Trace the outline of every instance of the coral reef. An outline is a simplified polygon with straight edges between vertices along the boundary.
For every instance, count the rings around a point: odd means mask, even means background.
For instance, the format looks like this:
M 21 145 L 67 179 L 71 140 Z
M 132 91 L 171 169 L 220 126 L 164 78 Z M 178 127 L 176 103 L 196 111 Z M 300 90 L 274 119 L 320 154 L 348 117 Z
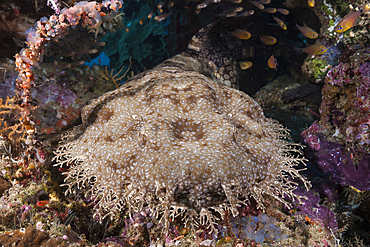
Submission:
M 317 191 L 322 192 L 315 187 L 315 193 L 313 190 L 305 191 L 301 189 L 297 189 L 297 194 L 304 196 L 306 196 L 306 199 L 303 199 L 303 204 L 297 206 L 297 210 L 296 214 L 304 217 L 308 217 L 310 220 L 318 222 L 325 227 L 327 231 L 335 231 L 338 229 L 338 225 L 335 214 L 331 207 L 333 202 L 326 201 L 325 203 L 322 202 L 321 195 Z M 323 182 L 322 184 L 323 190 L 332 189 Z M 334 195 L 327 192 L 328 197 L 331 196 L 331 200 L 337 199 Z
M 308 165 L 317 182 L 313 181 L 313 186 L 319 193 L 321 197 L 332 201 L 338 222 L 339 232 L 342 232 L 343 241 L 350 241 L 360 235 L 366 246 L 368 235 L 362 227 L 369 222 L 361 217 L 367 218 L 364 209 L 359 210 L 362 205 L 368 203 L 366 199 L 358 201 L 349 199 L 354 192 L 359 199 L 370 190 L 370 179 L 369 170 L 370 158 L 369 153 L 370 149 L 369 142 L 369 81 L 369 46 L 364 43 L 360 45 L 353 43 L 342 50 L 336 66 L 330 69 L 325 78 L 325 84 L 322 91 L 322 103 L 320 107 L 320 121 L 315 121 L 309 128 L 302 132 L 305 143 L 309 146 L 306 153 L 312 157 L 312 163 Z M 363 27 L 353 27 L 354 32 Z
M 264 111 L 265 116 L 276 119 L 285 126 L 289 128 L 291 132 L 292 140 L 298 143 L 301 131 L 309 125 L 311 125 L 314 120 L 318 119 L 317 114 L 321 101 L 321 92 L 322 85 L 318 84 L 307 83 L 302 80 L 297 80 L 289 75 L 284 76 L 280 76 L 272 82 L 264 87 L 252 97 L 260 104 Z
M 0 195 L 3 195 L 4 192 L 8 190 L 11 186 L 9 182 L 4 179 L 5 178 L 0 177 Z
M 0 234 L 0 243 L 5 243 L 4 247 L 5 246 L 22 246 L 37 247 L 60 246 L 62 241 L 57 239 L 50 239 L 47 233 L 41 231 L 32 227 L 28 227 L 30 228 L 22 228 L 14 231 L 8 232 L 3 233 L 5 234 Z
M 303 74 L 313 82 L 323 82 L 326 75 L 334 66 L 338 65 L 342 53 L 347 53 L 349 49 L 357 49 L 361 46 L 363 48 L 370 44 L 369 33 L 369 8 L 365 6 L 369 3 L 363 0 L 349 1 L 330 0 L 319 2 L 314 9 L 320 19 L 322 25 L 320 35 L 320 42 L 328 47 L 328 51 L 323 56 L 315 57 L 306 60 L 302 66 Z M 353 13 L 360 10 L 361 14 L 347 32 L 338 32 L 334 31 L 339 22 L 350 12 Z
M 26 241 L 39 246 L 43 240 L 64 246 L 149 246 L 154 244 L 174 246 L 334 246 L 347 242 L 355 228 L 363 228 L 368 223 L 366 209 L 369 204 L 368 173 L 359 171 L 368 170 L 368 93 L 369 61 L 366 43 L 367 13 L 359 17 L 359 24 L 343 34 L 329 34 L 326 27 L 335 25 L 349 10 L 347 1 L 318 1 L 311 7 L 306 0 L 260 3 L 252 1 L 147 1 L 126 2 L 123 13 L 117 14 L 121 1 L 87 2 L 83 1 L 60 11 L 57 1 L 48 1 L 57 13 L 49 18 L 42 18 L 27 33 L 27 44 L 16 57 L 16 63 L 8 60 L 0 65 L 4 73 L 1 87 L 0 118 L 0 166 L 4 187 L 0 201 L 0 231 L 9 231 L 0 235 L 0 244 L 5 245 Z M 298 132 L 320 117 L 317 112 L 322 84 L 326 76 L 320 120 L 302 134 L 309 147 L 304 157 L 300 151 L 301 147 L 288 139 L 287 129 L 268 117 L 272 117 L 292 129 L 294 142 L 298 141 Z M 118 73 L 101 66 L 82 67 L 83 62 L 98 55 L 104 49 L 111 50 L 111 61 L 120 63 Z M 133 53 L 133 71 L 153 66 L 179 50 L 184 52 L 130 79 L 118 89 L 119 82 L 127 75 Z M 300 68 L 306 56 L 301 49 L 314 44 L 327 46 L 326 54 L 307 58 L 302 68 L 306 74 L 302 77 Z M 302 28 L 305 24 L 320 34 L 317 39 L 310 39 L 295 28 L 297 24 Z M 266 60 L 276 56 L 278 67 L 273 70 Z M 253 98 L 235 89 L 253 93 L 272 80 Z M 306 178 L 302 174 L 306 157 L 310 159 Z M 106 35 L 107 47 L 98 38 L 118 29 L 119 33 Z M 201 26 L 206 26 L 195 35 L 186 49 L 184 45 Z M 56 145 L 63 133 L 67 133 L 55 153 Z M 236 35 L 235 30 L 251 34 L 244 37 Z M 361 29 L 361 39 L 350 36 Z M 272 43 L 259 37 L 267 35 L 273 39 Z M 40 1 L 26 1 L 28 5 L 37 5 Z M 358 0 L 353 6 L 360 6 L 364 1 Z M 366 240 L 366 232 L 362 231 L 360 236 Z M 82 109 L 91 98 L 97 98 Z M 313 190 L 305 190 L 312 182 Z M 240 64 L 247 64 L 251 67 L 247 69 Z M 16 65 L 19 77 L 13 71 Z M 82 112 L 82 124 L 78 118 Z M 64 130 L 79 124 L 69 131 Z
M 277 9 L 288 11 L 282 1 L 274 1 L 266 6 L 266 10 L 262 10 L 255 6 L 252 1 L 220 1 L 220 3 L 193 1 L 175 1 L 171 6 L 171 1 L 157 1 L 157 6 L 153 7 L 153 3 L 148 3 L 152 8 L 152 12 L 147 7 L 147 3 L 143 1 L 138 3 L 130 3 L 128 8 L 124 8 L 126 29 L 110 35 L 105 38 L 107 44 L 104 48 L 106 53 L 110 58 L 114 67 L 119 68 L 123 65 L 127 65 L 129 56 L 133 58 L 133 65 L 135 73 L 152 67 L 170 56 L 185 50 L 187 43 L 200 28 L 222 19 L 222 24 L 212 37 L 211 41 L 215 48 L 220 47 L 217 51 L 220 55 L 215 64 L 220 71 L 227 70 L 230 65 L 238 67 L 237 62 L 247 60 L 254 65 L 247 70 L 239 71 L 239 89 L 250 95 L 255 93 L 268 82 L 274 79 L 280 73 L 267 67 L 268 58 L 274 55 L 277 59 L 281 70 L 288 70 L 296 77 L 301 77 L 300 66 L 307 55 L 292 47 L 303 48 L 308 44 L 312 44 L 316 42 L 303 37 L 297 37 L 299 32 L 296 28 L 296 21 L 309 24 L 314 23 L 314 30 L 320 30 L 320 22 L 311 9 L 306 4 L 305 15 L 302 17 L 300 7 L 292 10 L 291 14 L 281 14 Z M 231 35 L 236 29 L 247 30 L 252 36 L 247 40 L 242 40 Z M 273 45 L 264 44 L 259 37 L 263 34 L 267 34 L 276 38 L 277 42 Z M 278 17 L 289 27 L 284 31 L 276 22 L 272 16 Z M 154 18 L 166 14 L 165 20 L 158 22 Z M 143 8 L 138 11 L 134 11 L 136 5 L 142 4 Z M 168 25 L 175 21 L 177 25 Z M 157 56 L 150 56 L 154 51 Z M 274 15 L 267 11 L 275 11 Z M 144 26 L 147 32 L 142 31 Z M 153 43 L 159 44 L 153 47 Z M 153 17 L 148 19 L 147 15 Z M 163 32 L 162 37 L 158 35 Z M 253 14 L 247 15 L 248 12 Z
M 233 229 L 233 233 L 237 235 L 241 238 L 248 238 L 253 240 L 258 243 L 263 243 L 265 240 L 265 238 L 274 241 L 279 241 L 279 239 L 283 239 L 287 238 L 287 233 L 286 235 L 278 225 L 277 227 L 277 221 L 273 218 L 265 214 L 261 214 L 256 217 L 251 216 L 247 217 L 242 217 L 238 223 L 241 225 L 241 229 L 236 229 L 236 223 L 233 223 L 235 228 Z
M 358 163 L 369 154 L 369 130 L 368 126 L 369 116 L 369 101 L 368 97 L 369 79 L 368 71 L 369 49 L 365 48 L 355 52 L 348 58 L 347 62 L 342 62 L 331 70 L 325 80 L 325 85 L 322 91 L 323 97 L 323 101 L 320 108 L 321 121 L 312 125 L 309 129 L 304 132 L 304 136 L 310 146 L 317 150 L 321 147 L 313 144 L 309 139 L 320 138 L 317 133 L 324 133 L 324 141 L 334 142 L 339 143 L 342 147 L 341 153 L 348 153 L 351 157 L 352 163 Z

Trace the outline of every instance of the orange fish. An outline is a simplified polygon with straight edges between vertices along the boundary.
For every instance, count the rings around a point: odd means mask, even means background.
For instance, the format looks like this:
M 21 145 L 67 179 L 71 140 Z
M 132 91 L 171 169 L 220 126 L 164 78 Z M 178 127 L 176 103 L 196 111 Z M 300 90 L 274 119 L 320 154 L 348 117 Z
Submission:
M 268 13 L 276 13 L 277 9 L 276 11 L 276 8 L 266 8 L 264 11 Z
M 252 1 L 250 2 L 258 8 L 262 10 L 264 9 L 264 5 L 259 2 L 255 1 Z
M 370 3 L 366 4 L 362 7 L 362 9 L 364 13 L 370 12 Z
M 287 27 L 285 23 L 280 19 L 274 16 L 273 17 L 273 18 L 279 25 L 283 30 L 287 30 Z
M 289 11 L 287 9 L 279 8 L 278 7 L 277 11 L 284 15 L 288 15 L 289 13 Z
M 305 219 L 308 223 L 312 224 L 313 222 L 310 218 L 306 216 Z
M 304 24 L 304 26 L 299 26 L 296 22 L 297 29 L 306 37 L 312 39 L 316 39 L 318 37 L 318 33 L 316 32 L 312 29 Z
M 232 32 L 229 32 L 229 34 L 239 39 L 247 40 L 248 39 L 251 37 L 251 33 L 250 33 L 247 31 L 239 29 L 236 30 Z
M 313 8 L 315 5 L 315 0 L 308 0 L 307 2 L 309 6 L 309 7 Z
M 46 206 L 49 202 L 49 200 L 45 200 L 41 201 L 38 201 L 36 204 L 37 206 L 42 207 Z
M 342 33 L 348 30 L 355 25 L 358 18 L 363 12 L 364 11 L 364 7 L 358 11 L 354 12 L 352 11 L 349 13 L 335 26 L 334 31 L 338 33 Z
M 171 14 L 172 14 L 172 10 L 168 13 L 167 13 L 154 17 L 154 21 L 155 20 L 158 22 L 160 22 L 164 20 Z
M 151 19 L 153 16 L 153 11 L 152 11 L 148 14 L 147 18 L 148 16 L 148 19 Z
M 269 35 L 263 35 L 261 36 L 260 37 L 261 41 L 265 44 L 268 45 L 272 45 L 276 43 L 277 41 L 278 40 L 274 37 Z
M 163 12 L 163 9 L 162 9 L 165 3 L 163 0 L 162 2 L 160 2 L 157 6 L 158 11 L 161 13 Z
M 276 57 L 275 59 L 273 54 L 268 60 L 268 66 L 271 68 L 276 70 L 277 72 L 277 68 L 276 67 L 278 66 L 277 61 Z
M 249 61 L 241 61 L 240 60 L 239 65 L 242 70 L 245 70 L 251 68 L 253 65 L 253 63 Z
M 309 55 L 320 55 L 324 54 L 327 50 L 327 47 L 319 45 L 311 45 L 309 46 L 298 50 L 302 50 L 300 51 L 307 53 Z

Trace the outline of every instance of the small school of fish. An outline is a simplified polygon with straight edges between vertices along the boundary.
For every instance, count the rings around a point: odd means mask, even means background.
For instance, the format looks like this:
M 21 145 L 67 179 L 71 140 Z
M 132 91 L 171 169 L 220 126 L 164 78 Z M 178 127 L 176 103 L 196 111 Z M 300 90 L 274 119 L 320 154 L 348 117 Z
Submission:
M 355 25 L 360 15 L 364 13 L 370 12 L 370 3 L 363 5 L 358 11 L 352 11 L 343 17 L 343 19 L 335 26 L 334 31 L 338 33 L 344 33 Z M 289 10 L 282 8 L 278 8 L 264 7 L 272 2 L 269 0 L 250 0 L 249 2 L 262 11 L 272 14 L 279 13 L 283 15 L 289 15 Z M 243 7 L 234 7 L 234 8 L 226 10 L 216 16 L 228 18 L 232 17 L 235 18 L 247 17 L 254 14 L 255 10 L 244 10 Z M 327 47 L 320 45 L 311 45 L 304 48 L 297 49 L 309 55 L 322 55 L 327 51 Z M 296 23 L 296 27 L 304 37 L 311 39 L 317 39 L 320 35 L 315 31 L 304 23 L 302 27 Z M 241 40 L 249 40 L 252 34 L 246 30 L 236 29 L 234 31 L 226 32 L 230 35 Z M 155 16 L 154 20 L 161 22 L 167 18 L 172 14 L 172 10 L 167 13 L 163 13 L 163 8 L 165 4 L 164 0 L 157 5 L 157 10 L 160 15 Z M 211 4 L 220 3 L 222 0 L 205 0 L 197 5 L 195 13 L 199 13 L 203 9 L 204 9 Z M 260 36 L 260 41 L 266 45 L 273 45 L 278 41 L 275 37 L 266 34 Z M 277 70 L 277 61 L 273 54 L 268 60 L 267 63 L 270 68 Z M 273 15 L 272 18 L 283 30 L 287 30 L 287 25 L 283 20 Z M 242 70 L 246 70 L 253 66 L 252 62 L 248 61 L 240 61 L 239 65 Z M 307 5 L 311 8 L 315 8 L 315 0 L 307 0 Z M 226 0 L 227 2 L 231 2 L 239 5 L 243 0 Z M 175 2 L 171 0 L 166 9 L 171 9 Z M 146 17 L 151 20 L 154 14 L 152 10 Z M 140 21 L 141 26 L 145 21 L 143 17 Z

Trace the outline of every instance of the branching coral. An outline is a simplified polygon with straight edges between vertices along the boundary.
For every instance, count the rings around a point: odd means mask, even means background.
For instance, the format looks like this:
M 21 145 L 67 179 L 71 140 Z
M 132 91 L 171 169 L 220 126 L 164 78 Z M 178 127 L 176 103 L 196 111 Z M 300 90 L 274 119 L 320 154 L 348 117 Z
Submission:
M 20 142 L 25 142 L 27 135 L 27 124 L 17 123 L 15 119 L 11 118 L 18 114 L 19 114 L 19 108 L 14 104 L 15 98 L 7 98 L 4 103 L 4 99 L 0 98 L 0 135 L 8 141 L 13 147 L 20 146 Z
M 102 4 L 95 2 L 82 2 L 76 3 L 72 8 L 64 8 L 59 15 L 53 15 L 49 18 L 43 17 L 36 23 L 35 28 L 31 28 L 27 30 L 27 48 L 23 48 L 19 53 L 15 55 L 15 61 L 16 69 L 19 73 L 16 83 L 17 91 L 16 89 L 17 97 L 18 107 L 21 118 L 19 119 L 23 129 L 27 130 L 27 143 L 29 153 L 35 153 L 38 158 L 37 161 L 42 165 L 45 161 L 45 152 L 44 145 L 37 135 L 37 130 L 31 116 L 36 104 L 32 94 L 32 89 L 36 86 L 34 70 L 34 67 L 40 67 L 39 62 L 43 59 L 46 43 L 51 40 L 58 40 L 69 26 L 74 26 L 81 22 L 83 26 L 87 26 L 92 29 L 98 29 L 102 21 L 102 17 L 118 9 L 122 6 L 122 2 L 118 0 L 106 0 Z

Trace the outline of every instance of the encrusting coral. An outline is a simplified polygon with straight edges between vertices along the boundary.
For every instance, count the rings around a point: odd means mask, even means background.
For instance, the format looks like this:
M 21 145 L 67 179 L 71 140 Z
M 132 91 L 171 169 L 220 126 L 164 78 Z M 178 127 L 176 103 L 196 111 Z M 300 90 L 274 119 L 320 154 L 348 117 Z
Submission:
M 67 192 L 73 192 L 74 186 L 91 186 L 86 193 L 96 200 L 97 215 L 104 217 L 109 215 L 113 217 L 122 207 L 128 207 L 131 212 L 140 210 L 148 205 L 168 230 L 170 219 L 183 215 L 185 223 L 191 226 L 202 224 L 216 231 L 213 224 L 217 219 L 215 211 L 222 217 L 225 211 L 230 211 L 234 216 L 238 214 L 237 206 L 248 203 L 250 199 L 255 200 L 259 208 L 264 208 L 265 199 L 263 195 L 268 195 L 290 206 L 286 196 L 300 201 L 300 196 L 293 193 L 297 185 L 291 178 L 300 178 L 308 188 L 310 183 L 294 168 L 305 160 L 292 154 L 300 153 L 298 145 L 290 143 L 285 139 L 289 136 L 286 129 L 274 120 L 265 118 L 261 107 L 250 97 L 242 92 L 216 82 L 200 73 L 211 70 L 204 61 L 204 55 L 201 61 L 185 52 L 167 60 L 151 70 L 142 73 L 134 77 L 117 89 L 107 93 L 91 102 L 82 110 L 82 124 L 74 129 L 66 138 L 56 152 L 57 165 L 70 167 L 65 174 L 68 187 Z M 188 47 L 200 51 L 200 46 L 205 45 L 198 38 Z

